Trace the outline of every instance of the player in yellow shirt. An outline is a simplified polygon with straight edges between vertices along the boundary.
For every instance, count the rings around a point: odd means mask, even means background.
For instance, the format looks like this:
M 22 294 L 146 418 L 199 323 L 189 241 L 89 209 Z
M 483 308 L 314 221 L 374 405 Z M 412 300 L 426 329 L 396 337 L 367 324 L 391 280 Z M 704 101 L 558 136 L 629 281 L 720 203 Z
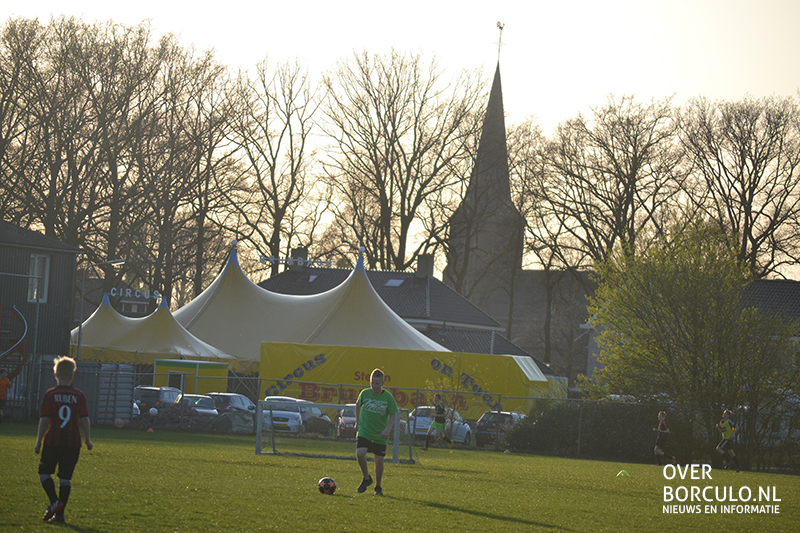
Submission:
M 724 468 L 728 468 L 733 464 L 735 464 L 737 472 L 741 471 L 741 467 L 737 457 L 732 447 L 734 438 L 738 431 L 738 427 L 730 418 L 732 412 L 727 408 L 723 413 L 722 418 L 715 428 L 722 433 L 722 439 L 716 449 L 723 457 L 727 454 L 730 458 Z

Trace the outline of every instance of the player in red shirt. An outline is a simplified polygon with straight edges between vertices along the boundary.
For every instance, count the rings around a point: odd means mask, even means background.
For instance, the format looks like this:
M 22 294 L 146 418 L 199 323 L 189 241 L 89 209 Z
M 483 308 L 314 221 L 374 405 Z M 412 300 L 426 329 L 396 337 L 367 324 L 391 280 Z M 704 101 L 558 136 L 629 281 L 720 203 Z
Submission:
M 3 415 L 3 411 L 7 397 L 7 392 L 11 387 L 11 379 L 14 379 L 8 377 L 8 371 L 4 368 L 0 370 L 0 423 L 2 423 Z
M 88 406 L 84 395 L 79 389 L 72 387 L 76 365 L 75 361 L 68 357 L 61 357 L 54 361 L 54 373 L 57 385 L 46 392 L 42 401 L 35 453 L 42 452 L 38 470 L 41 484 L 51 502 L 44 514 L 43 520 L 61 522 L 65 521 L 63 512 L 69 498 L 71 487 L 71 478 L 78 460 L 81 446 L 81 428 L 85 438 L 87 450 L 92 450 L 93 446 L 90 435 L 90 424 Z M 58 465 L 59 491 L 57 495 L 53 477 Z

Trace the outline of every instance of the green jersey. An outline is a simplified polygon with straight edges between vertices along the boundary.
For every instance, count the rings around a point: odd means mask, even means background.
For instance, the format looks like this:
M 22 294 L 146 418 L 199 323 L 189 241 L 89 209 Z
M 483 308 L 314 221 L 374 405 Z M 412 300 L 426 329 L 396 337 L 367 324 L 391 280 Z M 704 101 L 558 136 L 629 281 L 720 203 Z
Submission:
M 727 420 L 721 420 L 719 424 L 722 435 L 723 440 L 729 440 L 731 439 L 736 428 L 735 423 L 729 419 Z
M 361 390 L 357 402 L 360 411 L 358 423 L 357 437 L 363 437 L 377 444 L 387 444 L 387 439 L 381 437 L 381 432 L 388 426 L 388 416 L 398 412 L 398 408 L 394 398 L 389 391 L 384 389 L 379 395 L 374 394 L 371 388 Z

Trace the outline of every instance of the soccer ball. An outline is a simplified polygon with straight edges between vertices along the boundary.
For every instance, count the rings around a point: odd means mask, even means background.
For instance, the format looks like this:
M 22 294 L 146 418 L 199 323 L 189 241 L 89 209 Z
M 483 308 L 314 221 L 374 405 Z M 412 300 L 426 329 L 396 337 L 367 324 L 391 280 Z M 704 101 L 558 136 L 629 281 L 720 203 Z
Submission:
M 323 494 L 333 495 L 336 489 L 336 483 L 332 478 L 328 477 L 324 477 L 318 481 L 318 485 L 319 491 Z
M 154 407 L 149 410 L 149 414 L 152 416 L 157 416 L 158 414 L 158 410 Z

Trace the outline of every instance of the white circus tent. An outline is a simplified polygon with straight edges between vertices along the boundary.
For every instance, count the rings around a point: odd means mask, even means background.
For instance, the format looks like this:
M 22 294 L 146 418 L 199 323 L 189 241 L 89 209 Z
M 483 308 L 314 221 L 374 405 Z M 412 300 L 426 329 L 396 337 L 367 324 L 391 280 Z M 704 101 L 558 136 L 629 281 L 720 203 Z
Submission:
M 176 320 L 195 336 L 235 357 L 252 372 L 257 371 L 260 362 L 262 342 L 279 342 L 305 344 L 354 346 L 435 351 L 448 351 L 408 324 L 386 305 L 369 282 L 363 264 L 363 259 L 359 257 L 357 265 L 345 281 L 327 292 L 305 296 L 279 294 L 263 289 L 248 279 L 241 269 L 234 247 L 223 270 L 204 292 L 174 313 Z
M 72 354 L 76 356 L 79 336 L 81 345 L 80 356 L 81 360 L 143 364 L 151 364 L 157 359 L 182 359 L 225 362 L 234 368 L 239 367 L 236 359 L 215 347 L 204 342 L 193 335 L 177 322 L 164 302 L 151 314 L 143 318 L 129 318 L 121 315 L 110 305 L 107 294 L 97 309 L 80 327 L 72 330 L 70 342 Z

